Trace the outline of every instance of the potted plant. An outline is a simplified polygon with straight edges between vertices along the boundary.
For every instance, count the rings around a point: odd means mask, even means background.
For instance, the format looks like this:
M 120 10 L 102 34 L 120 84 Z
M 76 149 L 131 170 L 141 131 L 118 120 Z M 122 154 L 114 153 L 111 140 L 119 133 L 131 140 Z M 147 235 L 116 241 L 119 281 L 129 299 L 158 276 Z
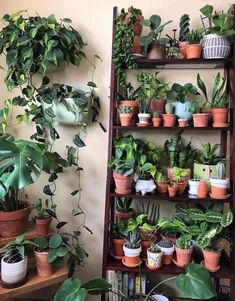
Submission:
M 153 116 L 152 121 L 154 127 L 160 127 L 161 125 L 162 120 L 161 115 L 159 112 L 153 112 Z
M 227 229 L 233 221 L 233 215 L 231 211 L 224 213 L 214 212 L 209 210 L 205 215 L 206 219 L 211 225 L 212 227 L 205 228 L 197 237 L 197 243 L 199 247 L 203 248 L 203 253 L 204 259 L 203 266 L 211 272 L 215 272 L 219 270 L 220 266 L 219 265 L 221 254 L 221 250 L 225 247 L 227 234 L 226 235 Z
M 172 103 L 166 103 L 165 108 L 165 114 L 162 114 L 163 122 L 163 126 L 166 127 L 174 127 L 176 122 L 176 115 L 173 113 L 174 109 Z
M 108 167 L 114 167 L 113 172 L 113 176 L 115 183 L 116 188 L 115 191 L 120 194 L 129 194 L 132 190 L 132 185 L 134 176 L 134 172 L 136 167 L 136 157 L 137 155 L 136 150 L 138 145 L 136 141 L 132 135 L 121 137 L 114 139 L 113 144 L 113 154 L 114 156 L 112 161 L 108 163 Z
M 183 14 L 180 19 L 179 25 L 180 29 L 179 34 L 179 48 L 182 55 L 185 60 L 187 57 L 186 51 L 186 47 L 188 44 L 188 42 L 187 37 L 190 32 L 190 18 L 188 14 Z
M 159 193 L 163 193 L 163 194 L 167 193 L 168 189 L 168 186 L 169 182 L 166 175 L 165 175 L 160 171 L 156 170 L 156 172 L 153 177 L 154 177 L 155 182 L 157 187 L 157 189 Z
M 111 241 L 112 249 L 110 253 L 116 259 L 121 260 L 124 256 L 124 254 L 123 247 L 125 243 L 125 239 L 128 235 L 127 230 L 128 221 L 126 220 L 121 220 L 114 223 L 112 221 L 111 226 Z
M 206 102 L 205 106 L 211 108 L 212 117 L 213 121 L 213 127 L 227 127 L 228 125 L 228 119 L 229 107 L 228 109 L 229 102 L 229 98 L 226 91 L 227 87 L 227 78 L 222 76 L 221 75 L 219 71 L 216 76 L 213 83 L 213 88 L 211 97 L 209 98 L 205 84 L 201 78 L 199 74 L 198 75 L 198 86 L 199 88 L 202 92 L 206 100 Z
M 169 183 L 167 187 L 168 187 L 168 193 L 170 197 L 175 197 L 176 196 L 177 188 L 174 182 L 170 182 L 172 183 Z
M 194 177 L 200 180 L 205 180 L 209 182 L 210 177 L 215 176 L 216 176 L 216 164 L 223 161 L 223 156 L 218 152 L 220 145 L 218 144 L 211 145 L 210 143 L 204 143 L 206 144 L 202 144 L 202 149 L 198 150 L 197 156 L 196 157 L 194 161 L 193 169 Z
M 187 185 L 188 181 L 184 179 L 185 177 L 188 178 L 189 176 L 188 171 L 182 168 L 174 167 L 173 166 L 172 173 L 173 171 L 173 175 L 172 179 L 176 187 L 176 193 L 181 195 L 182 194 L 183 194 Z
M 0 218 L 0 235 L 3 237 L 13 237 L 25 231 L 31 209 L 29 203 L 24 201 L 20 201 L 20 196 L 19 194 L 20 190 L 36 181 L 42 173 L 43 167 L 43 158 L 45 150 L 45 147 L 41 144 L 25 140 L 15 140 L 12 136 L 4 135 L 0 137 L 0 160 L 1 164 L 0 177 L 0 203 L 1 207 Z
M 205 35 L 202 41 L 203 53 L 202 51 L 203 58 L 207 59 L 211 59 L 226 58 L 229 56 L 231 48 L 230 43 L 227 37 L 234 35 L 235 31 L 233 30 L 232 23 L 233 15 L 222 11 L 215 11 L 213 6 L 208 4 L 203 7 L 200 10 L 203 16 L 202 19 L 202 23 L 205 30 Z M 208 26 L 204 23 L 206 18 L 208 22 Z
M 151 99 L 147 98 L 137 98 L 138 105 L 139 111 L 138 115 L 139 121 L 139 123 L 137 123 L 137 126 L 142 127 L 146 127 L 150 125 L 149 121 L 150 117 L 150 107 Z
M 198 29 L 190 31 L 192 32 L 187 35 L 187 40 L 189 44 L 189 45 L 186 46 L 186 53 L 187 59 L 200 59 L 201 57 L 202 47 L 200 43 L 200 42 L 202 38 L 202 31 Z
M 178 119 L 179 127 L 187 127 L 188 125 L 188 120 L 186 119 Z
M 117 221 L 122 220 L 127 220 L 132 217 L 134 217 L 135 213 L 134 209 L 132 207 L 131 209 L 132 200 L 131 198 L 119 197 L 121 198 L 116 198 L 116 217 Z
M 174 108 L 174 112 L 178 118 L 182 119 L 191 120 L 192 116 L 192 114 L 189 110 L 192 106 L 192 101 L 189 100 L 189 96 L 194 96 L 199 94 L 196 87 L 190 83 L 186 83 L 185 85 L 181 85 L 177 83 L 174 83 L 171 88 L 174 93 L 174 98 L 176 101 L 172 103 Z
M 126 240 L 126 242 L 123 247 L 124 253 L 124 257 L 122 261 L 122 263 L 126 266 L 130 267 L 134 267 L 139 266 L 141 262 L 140 258 L 141 248 L 139 232 L 139 226 L 143 223 L 143 219 L 147 216 L 143 214 L 139 215 L 136 219 L 132 218 L 129 220 L 128 225 L 128 236 Z
M 119 113 L 119 115 L 121 126 L 127 126 L 131 125 L 131 123 L 133 107 L 129 106 L 120 106 L 118 107 Z
M 24 235 L 22 234 L 17 237 L 16 237 L 15 241 L 10 242 L 4 247 L 5 253 L 1 260 L 1 278 L 3 285 L 7 286 L 8 284 L 12 287 L 16 287 L 22 285 L 25 279 L 27 272 L 27 257 L 25 253 L 25 250 L 26 246 L 34 245 L 33 243 L 27 240 L 24 240 Z
M 164 29 L 165 26 L 172 22 L 173 21 L 167 21 L 166 23 L 162 24 L 161 23 L 161 17 L 157 15 L 152 15 L 149 19 L 145 19 L 140 22 L 144 26 L 148 26 L 151 30 L 147 36 L 142 36 L 140 40 L 140 43 L 143 48 L 144 55 L 145 53 L 149 59 L 164 59 L 165 57 L 165 46 L 168 41 L 169 40 L 165 38 L 161 38 L 161 34 Z
M 210 180 L 211 188 L 211 192 L 210 196 L 213 198 L 224 198 L 228 197 L 229 178 L 226 178 L 225 173 L 225 164 L 221 162 L 216 164 L 216 177 L 211 177 Z
M 162 256 L 163 254 L 161 248 L 156 244 L 151 244 L 151 245 L 147 250 L 147 264 L 146 262 L 147 267 L 151 270 L 155 270 L 160 268 L 161 266 Z
M 189 112 L 192 113 L 193 121 L 193 126 L 196 127 L 207 127 L 209 123 L 209 113 L 204 112 L 200 112 L 200 110 L 199 106 L 197 102 L 193 102 L 191 108 L 189 108 Z
M 174 250 L 175 249 L 174 245 L 171 241 L 167 240 L 162 240 L 158 242 L 157 245 L 161 250 L 162 252 L 162 264 L 165 265 L 170 265 L 172 263 Z
M 50 213 L 50 211 L 48 207 L 48 199 L 43 202 L 44 201 L 40 198 L 33 204 L 32 205 L 32 209 L 34 209 L 37 211 L 37 215 L 35 217 L 36 227 L 36 231 L 38 235 L 44 235 L 49 233 L 49 230 L 52 219 L 52 216 L 48 213 Z
M 162 231 L 162 239 L 164 240 L 168 240 L 175 244 L 178 236 L 187 232 L 187 227 L 184 222 L 181 221 L 174 218 L 171 220 L 170 220 L 166 218 L 160 218 L 157 224 L 158 226 Z
M 197 194 L 198 198 L 206 198 L 208 193 L 208 187 L 206 181 L 204 181 L 200 180 L 197 191 Z
M 193 248 L 192 243 L 192 236 L 189 234 L 183 234 L 185 235 L 181 235 L 176 241 L 175 249 L 176 253 L 176 259 L 177 265 L 181 267 L 185 267 L 187 264 L 191 263 L 192 257 Z
M 198 187 L 200 182 L 201 181 L 196 178 L 193 179 L 189 179 L 188 183 L 189 185 L 189 189 L 188 193 L 191 195 L 195 195 L 196 196 L 198 192 Z

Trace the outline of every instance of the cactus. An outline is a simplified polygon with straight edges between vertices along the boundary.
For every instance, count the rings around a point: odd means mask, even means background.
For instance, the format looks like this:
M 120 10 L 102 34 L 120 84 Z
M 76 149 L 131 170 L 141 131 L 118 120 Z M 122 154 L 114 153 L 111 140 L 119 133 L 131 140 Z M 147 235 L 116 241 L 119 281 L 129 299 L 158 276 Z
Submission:
M 217 177 L 218 179 L 222 179 L 225 178 L 225 164 L 221 162 L 217 164 L 216 167 L 216 171 Z
M 233 215 L 231 211 L 227 211 L 229 212 L 224 213 L 221 218 L 221 221 L 220 222 L 222 227 L 224 228 L 229 226 L 233 221 Z
M 167 114 L 173 114 L 173 107 L 172 103 L 166 103 L 165 108 L 166 115 Z
M 196 225 L 193 225 L 188 227 L 188 232 L 193 236 L 197 236 L 202 232 L 200 228 Z
M 161 253 L 161 250 L 159 246 L 157 245 L 159 244 L 151 244 L 151 245 L 148 250 L 153 253 L 156 253 L 160 251 Z
M 158 242 L 158 246 L 164 248 L 169 248 L 173 247 L 173 243 L 171 241 L 165 240 L 160 240 L 162 241 Z
M 194 208 L 190 208 L 189 210 L 188 208 L 188 214 L 190 218 L 194 221 L 204 221 L 205 219 L 205 215 L 203 211 L 199 209 Z
M 187 40 L 187 36 L 190 32 L 189 25 L 190 27 L 189 21 L 190 23 L 190 18 L 188 14 L 183 14 L 180 19 L 179 27 L 180 27 L 179 37 L 179 41 L 182 42 Z
M 205 221 L 209 222 L 210 223 L 220 223 L 222 218 L 222 214 L 217 212 L 209 211 L 205 214 Z
M 181 236 L 176 240 L 176 246 L 181 249 L 189 249 L 192 243 L 192 236 L 190 234 L 186 234 Z
M 159 112 L 154 112 L 153 114 L 153 118 L 160 118 L 161 117 L 161 113 Z

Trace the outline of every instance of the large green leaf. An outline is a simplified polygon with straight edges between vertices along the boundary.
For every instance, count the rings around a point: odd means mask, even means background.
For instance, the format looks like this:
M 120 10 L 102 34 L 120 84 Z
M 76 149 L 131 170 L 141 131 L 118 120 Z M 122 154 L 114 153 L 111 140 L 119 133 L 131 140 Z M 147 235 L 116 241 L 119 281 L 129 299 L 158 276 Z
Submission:
M 60 287 L 56 293 L 54 297 L 54 301 L 84 301 L 87 295 L 87 291 L 85 288 L 81 288 L 81 282 L 79 279 L 75 279 L 69 278 L 71 279 L 67 279 Z
M 188 298 L 197 299 L 209 299 L 216 296 L 216 293 L 212 283 L 211 278 L 208 271 L 202 266 L 199 264 L 191 264 L 186 266 L 185 270 L 187 274 L 181 274 L 177 276 L 176 283 L 177 288 Z
M 99 294 L 108 292 L 112 287 L 105 279 L 101 278 L 97 278 L 92 280 L 91 280 L 87 282 L 82 285 L 82 288 L 85 288 L 87 290 L 89 294 L 93 295 L 97 295 Z
M 43 152 L 38 145 L 29 141 L 19 140 L 14 142 L 6 141 L 1 141 L 0 146 L 0 160 L 1 164 L 0 169 L 0 184 L 6 189 L 0 189 L 0 198 L 4 197 L 9 187 L 13 187 L 17 189 L 21 189 L 31 184 L 37 180 L 40 175 L 42 171 L 43 163 Z

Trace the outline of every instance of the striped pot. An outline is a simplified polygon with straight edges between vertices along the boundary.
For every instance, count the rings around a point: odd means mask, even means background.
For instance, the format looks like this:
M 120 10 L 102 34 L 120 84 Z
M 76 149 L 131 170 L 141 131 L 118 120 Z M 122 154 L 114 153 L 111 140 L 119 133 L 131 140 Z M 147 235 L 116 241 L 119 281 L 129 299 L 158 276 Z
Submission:
M 219 59 L 226 58 L 229 56 L 231 48 L 230 43 L 227 37 L 223 36 L 219 36 L 215 34 L 207 34 L 209 35 L 205 35 L 201 42 L 203 49 L 202 54 L 203 58 L 208 59 Z

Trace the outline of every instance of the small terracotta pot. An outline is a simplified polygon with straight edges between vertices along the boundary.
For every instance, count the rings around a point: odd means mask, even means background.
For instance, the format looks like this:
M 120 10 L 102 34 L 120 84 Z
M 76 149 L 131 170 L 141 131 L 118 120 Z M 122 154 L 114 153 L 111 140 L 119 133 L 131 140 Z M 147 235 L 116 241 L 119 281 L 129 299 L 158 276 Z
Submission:
M 173 253 L 169 255 L 163 254 L 162 259 L 162 264 L 165 265 L 170 265 L 172 262 L 173 257 Z
M 218 187 L 211 185 L 211 194 L 214 196 L 219 196 L 217 197 L 222 196 L 228 195 L 227 194 L 227 188 Z
M 113 255 L 119 257 L 124 257 L 123 245 L 125 244 L 125 240 L 123 239 L 112 239 L 112 245 Z
M 176 115 L 174 114 L 162 114 L 163 122 L 163 126 L 166 127 L 174 127 L 176 123 Z
M 176 195 L 176 187 L 174 187 L 170 186 L 169 188 L 168 186 L 168 192 L 170 197 L 175 197 Z
M 182 41 L 184 42 L 179 42 L 179 47 L 181 55 L 182 53 L 183 59 L 187 59 L 187 55 L 186 48 L 189 43 L 187 42 L 189 41 Z
M 126 177 L 120 174 L 113 172 L 113 176 L 115 183 L 116 187 L 115 192 L 119 194 L 127 194 L 131 192 L 132 190 L 132 186 L 134 175 L 135 174 L 129 175 L 131 176 L 126 176 Z
M 156 242 L 157 238 L 154 240 L 146 241 L 142 240 L 141 242 L 142 250 L 140 256 L 142 259 L 146 259 L 147 257 L 147 250 L 152 244 Z
M 157 117 L 159 118 L 152 118 L 153 126 L 156 127 L 160 127 L 162 119 L 163 118 Z
M 50 216 L 46 217 L 48 218 L 42 219 L 38 219 L 37 217 L 36 222 L 36 230 L 37 234 L 41 235 L 45 235 L 49 233 L 50 223 L 51 225 L 52 217 Z
M 128 212 L 122 212 L 118 210 L 115 211 L 115 213 L 117 221 L 123 220 L 127 220 L 130 219 L 130 218 L 135 216 L 135 212 L 134 209 L 130 209 L 130 211 Z
M 48 262 L 48 252 L 39 252 L 35 250 L 34 251 L 36 261 L 36 265 L 39 277 L 46 277 L 50 276 L 54 273 L 54 269 L 53 265 Z
M 183 267 L 188 264 L 191 263 L 191 260 L 193 249 L 192 245 L 189 249 L 182 249 L 175 246 L 177 262 L 179 265 Z
M 132 115 L 133 114 L 128 114 L 120 113 L 119 115 L 121 126 L 129 126 L 131 125 Z
M 211 110 L 213 122 L 213 127 L 226 127 L 228 124 L 228 117 L 229 109 L 227 108 L 212 108 Z
M 207 269 L 211 271 L 216 270 L 218 269 L 221 255 L 221 251 L 216 252 L 208 251 L 203 249 L 204 263 L 204 267 Z
M 138 111 L 139 113 L 138 106 L 138 102 L 134 100 L 121 100 L 123 101 L 118 101 L 117 104 L 118 108 L 120 106 L 129 106 L 133 108 L 132 111 L 131 125 L 132 124 L 136 124 L 136 123 L 138 120 Z
M 165 111 L 166 100 L 164 99 L 152 99 L 150 107 L 150 111 L 152 115 L 154 112 L 158 112 L 162 115 Z
M 194 127 L 207 127 L 209 122 L 209 114 L 207 113 L 202 113 L 198 114 L 193 114 L 193 121 Z
M 180 181 L 176 183 L 176 193 L 180 195 L 182 195 L 184 192 L 187 185 L 187 182 L 185 181 Z
M 157 188 L 159 193 L 167 193 L 168 189 L 168 187 L 169 181 L 165 180 L 161 180 L 163 181 L 155 181 L 156 183 Z
M 185 119 L 178 119 L 179 127 L 186 127 L 188 125 L 188 121 Z
M 200 181 L 199 186 L 198 184 L 197 197 L 199 198 L 203 198 L 207 197 L 208 191 L 208 187 L 206 181 Z
M 200 59 L 201 57 L 202 46 L 198 44 L 191 44 L 187 46 L 186 47 L 186 51 L 187 59 Z

